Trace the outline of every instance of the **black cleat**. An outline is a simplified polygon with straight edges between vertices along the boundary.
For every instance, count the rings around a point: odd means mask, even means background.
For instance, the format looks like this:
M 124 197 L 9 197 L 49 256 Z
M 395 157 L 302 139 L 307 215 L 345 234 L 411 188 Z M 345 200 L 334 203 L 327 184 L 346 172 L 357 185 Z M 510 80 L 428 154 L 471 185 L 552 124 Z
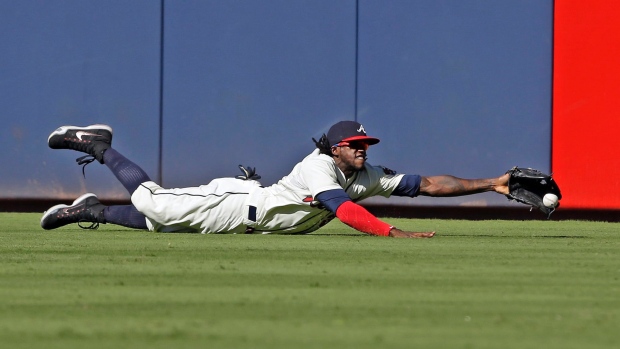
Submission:
M 95 160 L 103 164 L 103 154 L 107 149 L 111 147 L 111 143 L 113 134 L 111 126 L 100 124 L 97 124 L 84 127 L 74 126 L 62 126 L 52 132 L 48 138 L 48 144 L 51 149 L 70 149 L 83 152 L 89 155 L 77 159 L 78 165 L 87 164 Z
M 104 205 L 102 205 L 95 194 L 90 193 L 82 195 L 78 198 L 70 205 L 60 204 L 52 207 L 46 211 L 41 219 L 41 228 L 48 230 L 55 229 L 69 224 L 76 223 L 83 229 L 97 229 L 100 223 L 106 223 L 103 214 Z M 80 224 L 85 222 L 92 224 L 89 226 L 84 226 Z

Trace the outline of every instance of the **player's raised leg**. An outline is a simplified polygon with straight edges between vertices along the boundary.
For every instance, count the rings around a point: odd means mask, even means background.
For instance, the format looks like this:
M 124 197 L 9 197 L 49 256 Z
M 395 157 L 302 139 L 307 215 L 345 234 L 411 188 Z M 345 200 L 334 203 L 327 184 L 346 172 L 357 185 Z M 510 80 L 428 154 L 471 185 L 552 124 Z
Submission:
M 48 144 L 51 149 L 70 149 L 86 153 L 89 155 L 77 159 L 78 164 L 87 164 L 95 160 L 107 166 L 131 195 L 140 183 L 146 182 L 151 180 L 144 170 L 111 147 L 112 138 L 113 134 L 110 126 L 102 124 L 96 124 L 84 127 L 74 126 L 62 126 L 50 134 L 48 138 Z
M 119 181 L 126 189 L 131 196 L 136 189 L 137 189 L 140 184 L 151 180 L 145 171 L 139 166 L 114 149 L 109 147 L 105 152 L 103 157 L 106 165 Z

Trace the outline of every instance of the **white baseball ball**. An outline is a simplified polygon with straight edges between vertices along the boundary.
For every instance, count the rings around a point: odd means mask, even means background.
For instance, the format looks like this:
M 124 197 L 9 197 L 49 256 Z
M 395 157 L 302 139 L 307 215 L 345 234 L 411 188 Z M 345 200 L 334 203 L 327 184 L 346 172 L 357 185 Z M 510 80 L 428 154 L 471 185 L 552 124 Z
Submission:
M 558 197 L 554 194 L 548 193 L 550 194 L 545 194 L 543 197 L 543 205 L 549 208 L 555 208 L 558 204 Z

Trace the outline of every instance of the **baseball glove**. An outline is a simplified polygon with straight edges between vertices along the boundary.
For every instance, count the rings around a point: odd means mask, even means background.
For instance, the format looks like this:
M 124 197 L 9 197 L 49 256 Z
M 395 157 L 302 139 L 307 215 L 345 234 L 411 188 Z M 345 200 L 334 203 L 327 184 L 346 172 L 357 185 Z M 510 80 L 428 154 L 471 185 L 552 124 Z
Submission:
M 533 208 L 537 208 L 549 217 L 559 205 L 559 201 L 555 207 L 548 207 L 543 204 L 543 197 L 547 194 L 553 194 L 557 196 L 558 200 L 562 198 L 560 190 L 557 184 L 551 176 L 537 170 L 529 168 L 520 168 L 515 166 L 505 173 L 510 174 L 509 185 L 510 194 L 506 195 L 508 199 L 517 201 L 524 204 L 529 205 Z
M 256 168 L 253 168 L 249 166 L 245 167 L 243 165 L 239 165 L 239 169 L 241 170 L 242 174 L 243 175 L 237 175 L 235 178 L 243 180 L 254 180 L 258 181 L 262 177 L 260 175 L 256 174 Z

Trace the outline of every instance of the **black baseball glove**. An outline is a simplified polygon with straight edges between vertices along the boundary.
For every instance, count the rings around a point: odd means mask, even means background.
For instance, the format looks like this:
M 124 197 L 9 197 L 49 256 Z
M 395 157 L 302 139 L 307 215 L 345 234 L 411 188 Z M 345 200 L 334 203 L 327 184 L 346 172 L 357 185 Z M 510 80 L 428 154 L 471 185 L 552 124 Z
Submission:
M 524 204 L 529 205 L 533 208 L 537 208 L 549 217 L 559 205 L 559 201 L 555 207 L 548 207 L 543 204 L 543 197 L 547 194 L 553 194 L 557 196 L 558 200 L 562 198 L 560 190 L 557 184 L 551 176 L 537 170 L 529 168 L 524 168 L 514 167 L 505 173 L 510 174 L 509 185 L 508 183 L 510 193 L 506 195 L 508 199 L 517 201 Z
M 254 180 L 258 181 L 262 177 L 260 175 L 256 174 L 256 168 L 253 168 L 249 166 L 245 167 L 243 165 L 239 165 L 239 168 L 243 174 L 241 175 L 237 175 L 235 178 L 243 180 Z

